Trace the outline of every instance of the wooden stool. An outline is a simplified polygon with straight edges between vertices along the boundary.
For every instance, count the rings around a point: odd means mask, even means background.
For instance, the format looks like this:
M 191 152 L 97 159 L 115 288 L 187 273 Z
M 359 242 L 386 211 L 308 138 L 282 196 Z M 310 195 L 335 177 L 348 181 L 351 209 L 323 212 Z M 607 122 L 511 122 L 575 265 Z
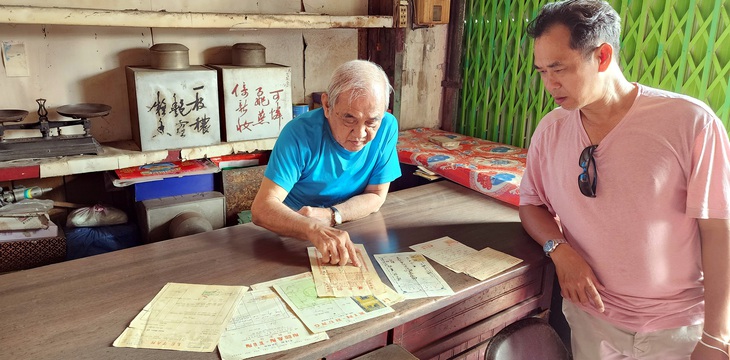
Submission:
M 419 359 L 399 345 L 391 344 L 386 346 L 370 352 L 360 356 L 352 360 L 379 360 L 383 359 L 394 360 L 417 360 Z

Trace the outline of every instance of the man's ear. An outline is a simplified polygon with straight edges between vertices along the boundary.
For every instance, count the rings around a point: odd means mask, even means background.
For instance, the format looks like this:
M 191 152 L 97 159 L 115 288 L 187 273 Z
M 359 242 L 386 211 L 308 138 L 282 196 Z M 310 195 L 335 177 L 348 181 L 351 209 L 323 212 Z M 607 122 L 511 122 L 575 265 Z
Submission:
M 321 96 L 321 105 L 322 105 L 325 117 L 328 118 L 330 117 L 329 114 L 331 110 L 328 104 L 329 100 L 329 97 L 327 93 L 322 93 Z
M 607 70 L 612 60 L 614 52 L 612 47 L 609 43 L 604 43 L 599 46 L 597 50 L 598 54 L 599 66 L 599 72 L 603 72 Z

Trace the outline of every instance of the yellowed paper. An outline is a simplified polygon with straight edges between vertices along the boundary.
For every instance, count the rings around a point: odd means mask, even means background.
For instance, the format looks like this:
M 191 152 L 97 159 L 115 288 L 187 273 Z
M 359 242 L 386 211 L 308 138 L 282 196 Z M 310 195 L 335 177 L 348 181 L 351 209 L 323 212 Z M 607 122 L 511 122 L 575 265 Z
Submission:
M 28 62 L 26 54 L 25 44 L 23 42 L 7 41 L 2 41 L 2 55 L 6 73 L 6 76 L 11 77 L 26 77 L 30 75 Z
M 286 350 L 329 339 L 328 335 L 324 332 L 314 334 L 309 332 L 305 326 L 270 287 L 263 288 L 244 293 L 242 300 L 238 303 L 233 316 L 221 338 L 218 347 L 222 360 L 239 360 Z
M 452 264 L 453 267 L 481 281 L 485 280 L 522 262 L 523 260 L 490 248 L 486 248 L 467 256 Z
M 272 288 L 274 284 L 278 283 L 278 282 L 295 280 L 312 278 L 312 272 L 305 272 L 298 274 L 289 276 L 272 280 L 251 285 L 251 289 L 256 290 L 264 289 L 268 288 Z
M 278 282 L 273 286 L 275 290 L 311 332 L 318 333 L 345 326 L 380 316 L 395 311 L 391 308 L 374 296 L 332 297 L 323 298 L 317 296 L 313 279 L 310 277 L 293 280 Z
M 210 352 L 214 350 L 222 333 L 231 317 L 235 306 L 247 288 L 243 286 L 228 286 L 167 283 L 163 288 L 154 298 L 132 321 L 129 326 L 112 344 L 116 347 L 123 347 L 157 349 L 202 352 Z
M 415 299 L 429 297 L 448 296 L 454 294 L 453 290 L 431 265 L 422 254 L 410 252 L 404 253 L 378 254 L 374 255 L 376 259 L 398 293 L 402 294 L 407 299 Z
M 380 293 L 374 294 L 376 298 L 378 298 L 381 302 L 387 306 L 391 306 L 402 301 L 406 300 L 405 296 L 395 291 L 386 285 L 384 283 L 383 286 L 384 292 Z
M 330 264 L 323 261 L 321 253 L 314 247 L 308 247 L 308 252 L 317 294 L 320 297 L 342 297 L 374 295 L 380 293 L 384 293 L 384 285 L 377 274 L 363 245 L 361 244 L 355 244 L 358 254 L 361 266 L 346 265 L 344 266 Z
M 404 301 L 406 298 L 383 283 L 382 284 L 382 291 L 374 294 L 381 302 L 387 306 L 391 306 L 397 303 Z M 280 283 L 303 279 L 312 279 L 312 272 L 306 272 L 273 280 L 252 285 L 250 286 L 254 290 L 264 289 L 271 287 L 273 290 L 273 285 Z
M 473 254 L 478 251 L 465 245 L 456 240 L 449 237 L 443 237 L 434 240 L 410 246 L 411 249 L 431 259 L 457 273 L 462 271 L 453 268 L 451 264 L 458 261 L 465 256 Z

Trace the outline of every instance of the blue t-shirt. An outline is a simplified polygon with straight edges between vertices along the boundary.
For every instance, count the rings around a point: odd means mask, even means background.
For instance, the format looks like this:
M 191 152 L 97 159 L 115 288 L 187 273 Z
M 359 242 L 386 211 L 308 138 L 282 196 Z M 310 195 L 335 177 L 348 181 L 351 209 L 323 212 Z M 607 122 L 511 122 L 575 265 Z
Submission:
M 295 210 L 299 210 L 302 206 L 327 207 L 343 202 L 356 195 L 362 194 L 366 186 L 388 183 L 398 178 L 401 174 L 396 148 L 398 133 L 397 121 L 391 113 L 385 113 L 375 138 L 357 152 L 351 152 L 343 148 L 334 138 L 322 108 L 303 114 L 289 122 L 282 130 L 275 144 L 264 175 L 289 193 L 283 203 Z

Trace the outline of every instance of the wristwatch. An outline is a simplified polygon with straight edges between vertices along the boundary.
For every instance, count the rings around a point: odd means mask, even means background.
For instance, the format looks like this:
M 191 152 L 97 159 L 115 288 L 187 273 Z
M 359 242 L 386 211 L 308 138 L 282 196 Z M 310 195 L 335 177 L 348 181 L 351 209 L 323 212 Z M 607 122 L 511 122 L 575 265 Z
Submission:
M 342 224 L 342 216 L 341 214 L 336 207 L 333 206 L 329 208 L 332 210 L 332 226 L 334 226 Z
M 550 257 L 550 255 L 560 244 L 567 243 L 566 239 L 558 238 L 556 239 L 551 239 L 546 242 L 543 247 L 544 254 L 548 257 Z

